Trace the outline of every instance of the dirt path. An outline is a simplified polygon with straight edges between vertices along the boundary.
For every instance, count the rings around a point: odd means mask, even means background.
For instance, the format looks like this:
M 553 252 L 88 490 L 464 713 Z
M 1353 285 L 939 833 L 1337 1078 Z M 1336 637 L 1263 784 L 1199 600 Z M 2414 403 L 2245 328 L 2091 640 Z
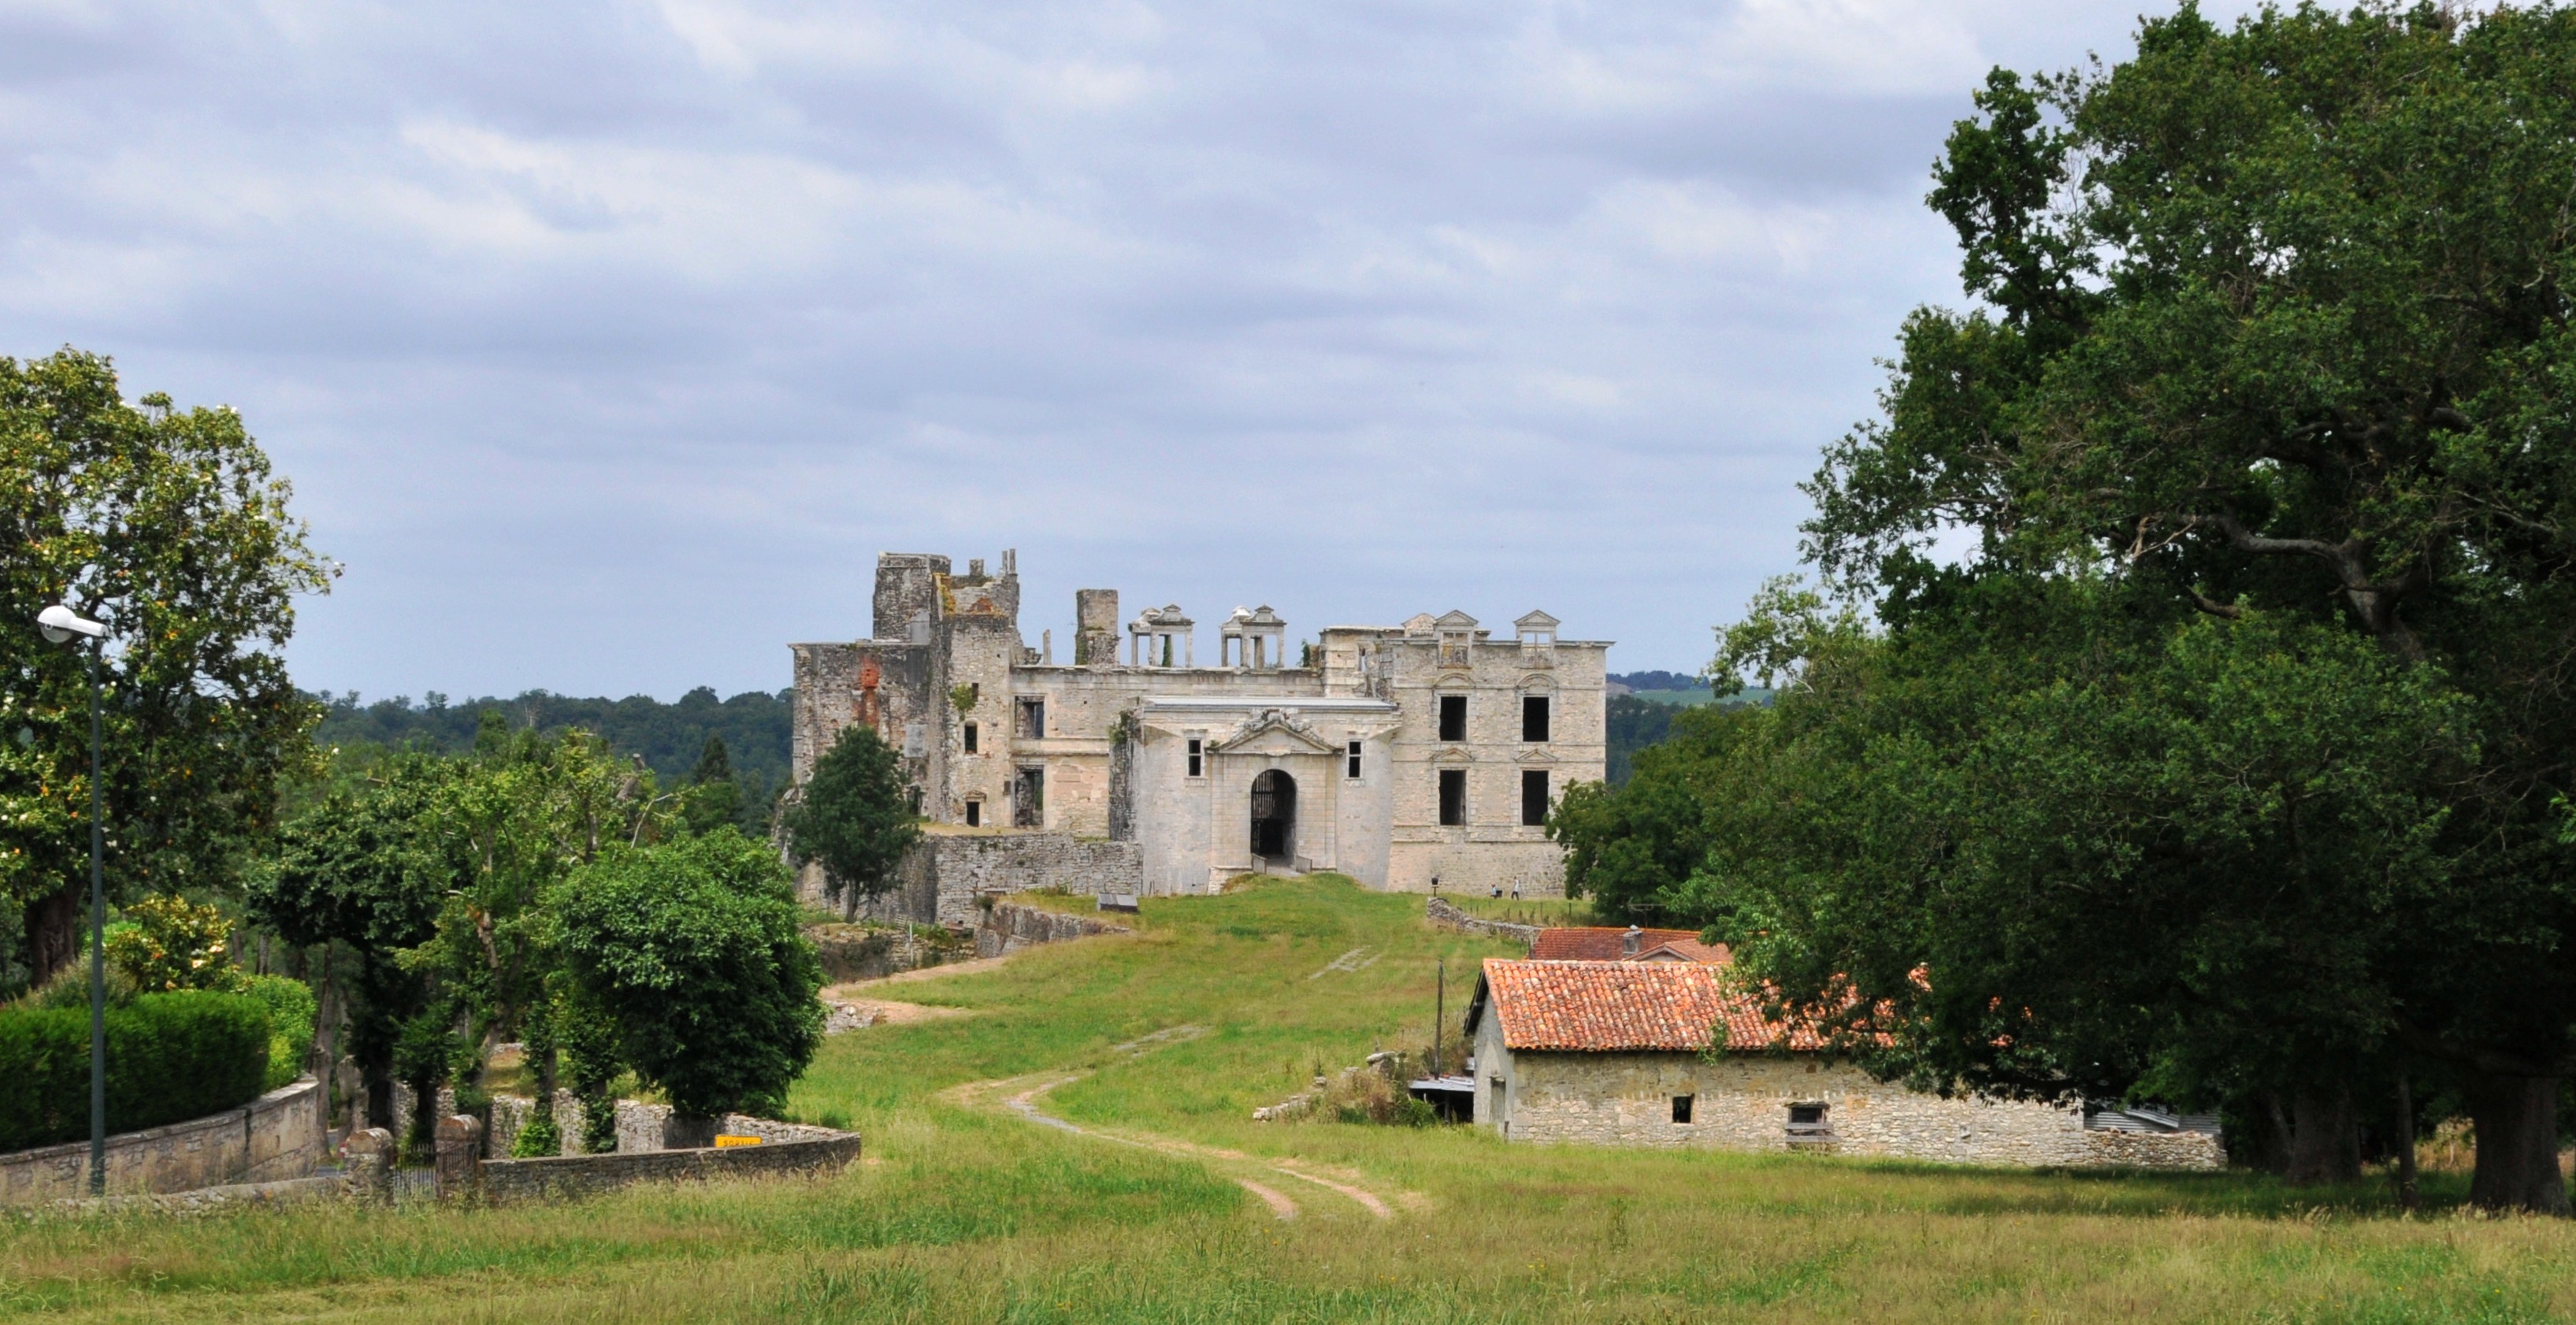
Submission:
M 1044 1111 L 1039 1102 L 1050 1091 L 1082 1079 L 1088 1072 L 1037 1073 L 1015 1078 L 968 1083 L 941 1093 L 954 1102 L 976 1108 L 1002 1093 L 1001 1106 L 1028 1121 L 1072 1134 L 1207 1161 L 1221 1170 L 1249 1165 L 1324 1188 L 1351 1200 L 1377 1219 L 1391 1219 L 1394 1213 L 1386 1199 L 1359 1184 L 1366 1176 L 1344 1170 L 1339 1178 L 1322 1176 L 1299 1166 L 1300 1161 L 1267 1159 L 1238 1151 L 1130 1129 L 1110 1130 L 1079 1125 Z M 1227 1173 L 1230 1178 L 1266 1204 L 1279 1219 L 1295 1219 L 1301 1210 L 1295 1201 L 1278 1190 L 1235 1173 Z M 1112 1048 L 1111 1053 L 1137 1054 L 1203 1034 L 1203 1027 L 1186 1026 L 1170 1028 Z M 1397 1201 L 1412 1210 L 1426 1205 L 1418 1193 L 1397 1193 Z

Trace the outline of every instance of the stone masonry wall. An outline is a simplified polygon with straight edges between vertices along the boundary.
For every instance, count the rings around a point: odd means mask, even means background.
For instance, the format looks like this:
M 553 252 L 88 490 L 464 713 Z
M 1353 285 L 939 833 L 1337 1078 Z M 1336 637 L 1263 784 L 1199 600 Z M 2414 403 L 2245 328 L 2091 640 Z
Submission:
M 976 897 L 1051 888 L 1082 895 L 1140 892 L 1142 852 L 1136 843 L 1085 839 L 1054 832 L 963 833 L 931 831 L 903 862 L 897 887 L 859 912 L 863 916 L 886 921 L 973 926 L 980 921 Z
M 180 1192 L 223 1184 L 267 1182 L 308 1176 L 321 1161 L 325 1137 L 322 1088 L 310 1077 L 268 1093 L 248 1105 L 176 1124 L 108 1137 L 106 1189 L 112 1194 Z M 89 1142 L 84 1140 L 0 1156 L 0 1203 L 16 1204 L 88 1196 Z
M 1426 920 L 1437 927 L 1465 933 L 1493 937 L 1521 943 L 1527 947 L 1534 947 L 1540 927 L 1483 919 L 1470 915 L 1445 899 L 1435 896 L 1426 900 Z
M 860 1158 L 861 1140 L 856 1134 L 840 1133 L 825 1139 L 799 1139 L 723 1149 L 696 1149 L 482 1161 L 477 1174 L 482 1198 L 493 1202 L 582 1196 L 613 1190 L 639 1182 L 835 1173 Z
M 1713 1064 L 1682 1053 L 1581 1054 L 1520 1051 L 1480 1065 L 1479 1077 L 1490 1078 L 1498 1065 L 1507 1083 L 1501 1114 L 1509 1139 L 1667 1147 L 1700 1146 L 1742 1150 L 1812 1149 L 1952 1162 L 2046 1166 L 2130 1165 L 2214 1169 L 2223 1161 L 2218 1138 L 2196 1134 L 2146 1136 L 2085 1131 L 2081 1111 L 2034 1103 L 1938 1097 L 1877 1080 L 1855 1067 L 1812 1057 L 1732 1056 Z M 1824 1104 L 1830 1138 L 1792 1138 L 1787 1127 L 1792 1104 Z M 1691 1122 L 1672 1121 L 1674 1096 L 1693 1096 Z M 1480 1116 L 1492 1107 L 1480 1096 Z
M 990 908 L 976 934 L 976 955 L 981 958 L 998 957 L 1033 945 L 1107 934 L 1126 934 L 1134 932 L 1131 928 L 1080 915 L 1049 911 L 1000 901 Z

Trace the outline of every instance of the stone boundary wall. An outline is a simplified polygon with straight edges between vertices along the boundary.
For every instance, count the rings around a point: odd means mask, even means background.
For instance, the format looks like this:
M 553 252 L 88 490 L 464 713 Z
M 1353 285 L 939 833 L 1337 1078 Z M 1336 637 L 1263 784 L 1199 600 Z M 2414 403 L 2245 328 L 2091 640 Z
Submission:
M 1133 934 L 1133 928 L 1079 915 L 1056 912 L 1007 902 L 995 902 L 984 915 L 984 922 L 976 931 L 976 955 L 980 958 L 998 957 L 1033 945 L 1110 934 Z
M 815 943 L 828 981 L 835 983 L 878 978 L 902 972 L 970 959 L 974 954 L 972 945 L 962 942 L 925 942 L 908 927 L 897 929 L 870 928 L 856 925 L 817 925 L 805 927 L 806 936 Z
M 1488 920 L 1473 916 L 1444 899 L 1434 896 L 1426 900 L 1426 920 L 1434 926 L 1461 932 L 1505 939 L 1533 948 L 1540 930 L 1537 926 Z
M 612 1191 L 640 1182 L 838 1173 L 861 1156 L 861 1137 L 841 1132 L 825 1139 L 779 1141 L 733 1148 L 663 1150 L 511 1160 L 481 1160 L 471 1183 L 483 1200 L 498 1203 L 518 1200 L 580 1197 Z
M 256 1184 L 309 1176 L 321 1162 L 325 1146 L 324 1098 L 320 1082 L 308 1077 L 267 1093 L 245 1106 L 163 1127 L 109 1136 L 107 1146 L 107 1189 L 113 1194 L 174 1193 L 226 1184 Z M 88 1197 L 89 1142 L 84 1140 L 0 1155 L 0 1203 L 19 1204 Z
M 1082 895 L 1143 893 L 1142 847 L 1133 842 L 1084 839 L 1062 832 L 932 833 L 927 832 L 899 866 L 897 884 L 890 892 L 858 908 L 857 915 L 882 921 L 972 926 L 978 922 L 976 897 L 1051 888 Z

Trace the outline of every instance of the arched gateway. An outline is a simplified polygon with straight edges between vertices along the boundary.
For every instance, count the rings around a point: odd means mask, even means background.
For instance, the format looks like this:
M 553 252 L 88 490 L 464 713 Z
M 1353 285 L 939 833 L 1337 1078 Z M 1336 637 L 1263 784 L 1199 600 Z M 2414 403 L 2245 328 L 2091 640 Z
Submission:
M 1290 859 L 1294 848 L 1297 789 L 1294 778 L 1283 770 L 1269 769 L 1256 776 L 1251 788 L 1251 851 L 1257 858 L 1285 862 Z

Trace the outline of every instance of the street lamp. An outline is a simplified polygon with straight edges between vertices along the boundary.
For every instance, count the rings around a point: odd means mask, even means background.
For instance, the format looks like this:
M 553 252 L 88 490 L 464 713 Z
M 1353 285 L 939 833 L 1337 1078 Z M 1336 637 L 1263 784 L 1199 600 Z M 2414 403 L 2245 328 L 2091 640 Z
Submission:
M 45 639 L 58 644 L 84 636 L 90 643 L 87 657 L 90 694 L 91 758 L 90 948 L 91 1060 L 91 1146 L 88 1181 L 93 1197 L 105 1194 L 106 1089 L 105 998 L 103 943 L 104 911 L 100 692 L 98 680 L 99 658 L 106 629 L 101 623 L 81 617 L 66 605 L 58 604 L 44 608 L 36 620 Z

